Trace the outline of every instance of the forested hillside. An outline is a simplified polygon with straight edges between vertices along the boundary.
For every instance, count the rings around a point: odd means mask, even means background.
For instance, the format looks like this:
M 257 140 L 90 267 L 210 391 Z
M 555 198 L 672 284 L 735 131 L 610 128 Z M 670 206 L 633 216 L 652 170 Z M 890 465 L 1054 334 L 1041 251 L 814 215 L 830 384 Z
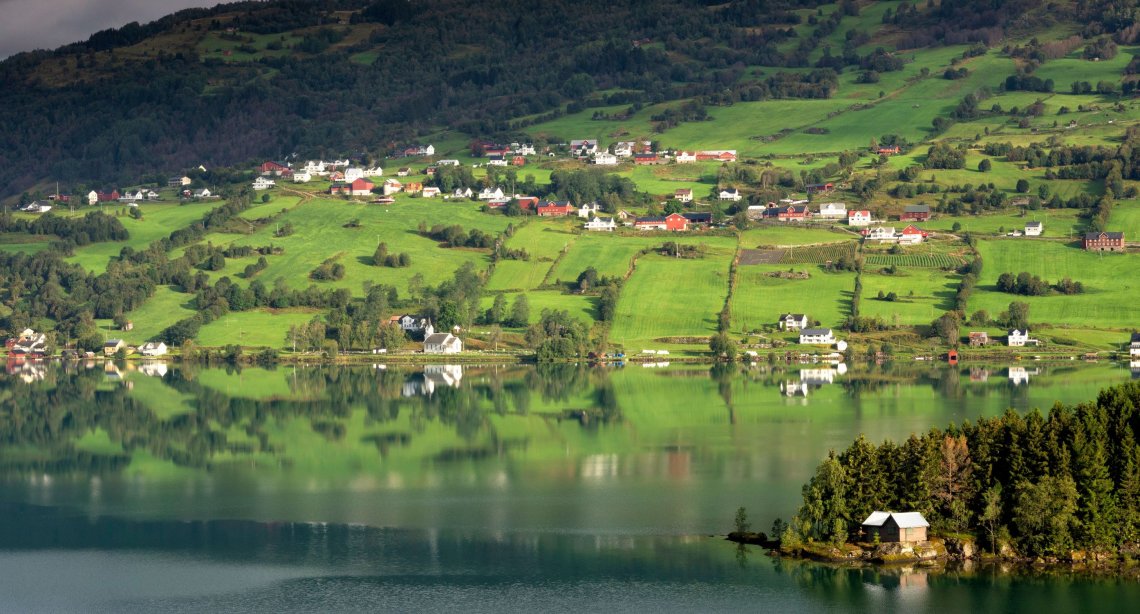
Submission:
M 1117 0 L 1042 5 L 1032 0 L 956 0 L 898 5 L 884 14 L 880 29 L 835 33 L 839 21 L 875 3 L 848 0 L 826 17 L 803 14 L 822 0 L 575 0 L 479 2 L 475 0 L 437 0 L 425 2 L 341 0 L 230 3 L 213 9 L 189 9 L 147 25 L 131 24 L 53 51 L 20 54 L 0 64 L 0 137 L 0 196 L 9 196 L 44 180 L 109 184 L 187 167 L 229 165 L 259 157 L 352 154 L 380 156 L 395 144 L 448 127 L 479 137 L 493 137 L 530 122 L 591 105 L 640 104 L 695 97 L 712 104 L 772 98 L 827 98 L 836 90 L 836 70 L 890 71 L 898 60 L 872 48 L 878 44 L 900 49 L 979 41 L 994 44 L 1010 31 L 1044 30 L 1066 18 L 1087 23 L 1088 36 L 1104 32 L 1129 43 L 1136 35 L 1134 3 Z

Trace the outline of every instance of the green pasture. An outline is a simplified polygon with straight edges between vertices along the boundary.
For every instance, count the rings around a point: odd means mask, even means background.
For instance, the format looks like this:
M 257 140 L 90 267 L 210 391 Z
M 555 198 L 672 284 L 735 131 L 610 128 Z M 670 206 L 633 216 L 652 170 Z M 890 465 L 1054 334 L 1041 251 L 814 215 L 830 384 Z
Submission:
M 1079 48 L 1064 58 L 1045 61 L 1033 74 L 1042 79 L 1054 79 L 1056 92 L 1069 92 L 1071 83 L 1078 81 L 1087 81 L 1095 87 L 1098 81 L 1107 81 L 1119 84 L 1125 68 L 1131 60 L 1133 55 L 1140 51 L 1140 47 L 1119 46 L 1117 55 L 1113 59 L 1093 61 L 1081 59 L 1084 47 Z
M 515 249 L 524 249 L 530 254 L 532 262 L 538 259 L 555 259 L 568 246 L 572 244 L 578 237 L 577 233 L 570 231 L 586 220 L 576 217 L 555 221 L 539 218 L 533 218 L 521 226 L 516 225 L 515 233 L 506 242 L 507 247 Z
M 728 289 L 729 262 L 732 256 L 728 250 L 720 250 L 701 259 L 675 259 L 654 255 L 640 257 L 635 273 L 623 287 L 610 337 L 611 341 L 624 345 L 628 353 L 654 347 L 654 340 L 661 337 L 688 336 L 707 336 L 716 333 L 717 317 L 723 306 Z
M 556 291 L 545 290 L 541 291 L 529 291 L 524 293 L 510 292 L 502 292 L 507 302 L 508 313 L 518 295 L 525 294 L 530 311 L 530 323 L 535 323 L 539 321 L 543 310 L 565 310 L 572 316 L 588 324 L 592 324 L 596 318 L 597 301 L 596 297 L 586 295 L 566 294 Z M 490 309 L 498 292 L 486 292 L 482 298 L 482 307 L 486 310 Z
M 155 339 L 163 329 L 177 321 L 194 315 L 198 312 L 193 307 L 194 295 L 178 292 L 169 286 L 158 286 L 152 296 L 140 307 L 126 314 L 133 326 L 132 331 L 119 331 L 114 328 L 112 320 L 96 320 L 105 339 L 118 338 L 124 339 L 128 344 L 139 344 Z
M 1079 217 L 1080 210 L 1068 209 L 1041 209 L 1036 211 L 1026 210 L 1022 213 L 1005 211 L 990 214 L 953 216 L 940 214 L 921 224 L 922 228 L 928 230 L 951 231 L 955 223 L 960 225 L 959 234 L 966 233 L 992 234 L 1007 233 L 1015 230 L 1022 231 L 1028 221 L 1041 221 L 1044 226 L 1042 237 L 1062 237 L 1075 236 L 1085 228 L 1085 221 Z M 1117 210 L 1113 210 L 1114 224 Z M 1026 240 L 1035 240 L 1031 237 Z
M 529 290 L 540 285 L 552 265 L 548 262 L 535 261 L 501 260 L 495 264 L 495 269 L 487 283 L 486 289 L 490 291 L 513 290 Z
M 244 346 L 263 346 L 277 348 L 292 347 L 286 340 L 287 334 L 291 325 L 301 325 L 307 323 L 316 315 L 315 311 L 308 309 L 290 309 L 288 310 L 256 310 L 241 312 L 231 312 L 202 327 L 197 338 L 199 345 L 213 347 L 237 344 Z
M 753 249 L 762 246 L 788 246 L 830 243 L 846 240 L 854 240 L 856 236 L 847 230 L 847 226 L 842 223 L 836 223 L 832 228 L 816 226 L 806 227 L 801 224 L 792 223 L 788 224 L 770 223 L 744 231 L 740 236 L 740 244 L 742 248 Z M 817 204 L 812 208 L 818 208 Z
M 1140 237 L 1140 200 L 1125 200 L 1114 203 L 1110 216 L 1109 226 L 1111 230 L 1125 232 L 1126 240 L 1135 241 L 1137 237 Z
M 182 205 L 170 203 L 143 203 L 138 206 L 143 214 L 142 219 L 135 219 L 126 214 L 118 218 L 129 233 L 127 241 L 95 243 L 75 248 L 73 256 L 67 258 L 68 262 L 79 264 L 90 271 L 98 273 L 104 271 L 111 257 L 118 256 L 125 245 L 141 251 L 154 241 L 167 237 L 174 231 L 185 228 L 222 204 L 221 200 L 190 203 Z M 103 210 L 109 214 L 129 207 L 104 207 Z
M 552 281 L 559 279 L 566 281 L 576 279 L 581 272 L 592 266 L 602 275 L 611 276 L 624 276 L 629 269 L 631 260 L 639 251 L 662 243 L 667 239 L 659 239 L 655 237 L 644 237 L 630 236 L 612 233 L 586 233 L 579 237 L 567 253 L 556 265 L 551 276 Z
M 1140 258 L 1133 254 L 1091 253 L 1082 251 L 1074 242 L 1008 240 L 981 240 L 977 246 L 984 261 L 983 275 L 970 302 L 969 311 L 984 309 L 994 316 L 1006 309 L 1011 301 L 1023 301 L 1030 305 L 1029 324 L 1059 324 L 1097 328 L 1132 327 L 1140 320 L 1140 302 L 1136 301 L 1136 291 L 1140 284 L 1134 273 Z M 1006 271 L 1015 274 L 1024 271 L 1038 275 L 1052 284 L 1066 276 L 1083 283 L 1086 289 L 1084 294 L 1068 296 L 1062 295 L 1028 297 L 998 292 L 995 287 L 998 276 Z
M 699 122 L 686 122 L 664 132 L 658 138 L 663 146 L 688 150 L 699 149 L 736 149 L 739 156 L 756 156 L 767 153 L 792 155 L 816 151 L 837 151 L 842 148 L 816 146 L 808 148 L 787 145 L 787 141 L 793 137 L 776 138 L 783 129 L 800 129 L 825 121 L 829 114 L 847 108 L 852 102 L 832 99 L 822 100 L 801 100 L 775 100 L 739 103 L 726 107 L 712 107 L 708 108 L 710 120 Z M 806 136 L 827 140 L 827 136 Z M 859 144 L 866 147 L 867 140 Z M 775 138 L 770 143 L 766 138 Z
M 747 331 L 775 324 L 779 315 L 785 313 L 805 313 L 826 327 L 837 327 L 850 313 L 855 281 L 855 273 L 826 273 L 819 265 L 749 265 L 738 267 L 736 284 L 732 304 L 732 327 L 734 331 Z M 810 273 L 810 279 L 787 279 L 769 276 L 775 272 L 785 272 L 791 270 Z
M 900 268 L 896 275 L 887 275 L 866 270 L 862 277 L 863 287 L 859 313 L 864 316 L 878 317 L 890 325 L 925 325 L 946 311 L 954 309 L 955 303 L 954 299 L 960 280 L 960 276 L 937 269 L 917 268 Z M 893 292 L 899 297 L 893 302 L 876 299 L 880 291 L 886 294 Z

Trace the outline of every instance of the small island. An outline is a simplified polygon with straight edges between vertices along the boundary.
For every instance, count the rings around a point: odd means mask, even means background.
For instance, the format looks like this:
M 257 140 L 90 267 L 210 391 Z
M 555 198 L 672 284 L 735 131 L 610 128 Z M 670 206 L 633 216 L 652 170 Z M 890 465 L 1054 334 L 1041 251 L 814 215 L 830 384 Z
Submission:
M 1072 406 L 1056 404 L 1045 415 L 1036 409 L 1023 415 L 1010 410 L 1001 416 L 934 429 L 901 442 L 869 443 L 862 435 L 842 453 L 831 452 L 803 489 L 803 503 L 789 524 L 777 519 L 773 527 L 773 540 L 763 533 L 750 533 L 744 509 L 740 508 L 730 540 L 769 547 L 773 553 L 835 563 L 880 564 L 968 561 L 991 561 L 1031 567 L 1090 572 L 1139 573 L 1134 557 L 1140 552 L 1140 449 L 1136 442 L 1140 423 L 1140 383 L 1132 382 L 1101 391 L 1096 400 Z

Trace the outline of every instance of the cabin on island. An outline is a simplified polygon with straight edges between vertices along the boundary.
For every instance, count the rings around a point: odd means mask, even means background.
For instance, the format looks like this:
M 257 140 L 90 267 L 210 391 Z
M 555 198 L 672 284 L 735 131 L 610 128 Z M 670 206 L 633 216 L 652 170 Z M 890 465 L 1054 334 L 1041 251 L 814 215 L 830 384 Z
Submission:
M 168 353 L 168 349 L 165 343 L 161 341 L 151 341 L 145 343 L 138 348 L 139 353 L 143 356 L 155 357 L 165 355 Z
M 676 189 L 674 193 L 674 199 L 682 203 L 687 203 L 692 202 L 693 198 L 693 191 L 690 187 L 685 189 Z
M 879 542 L 885 543 L 908 542 L 922 542 L 927 541 L 927 531 L 930 525 L 920 512 L 907 512 L 901 513 L 895 512 L 873 511 L 862 524 L 865 539 L 872 541 L 877 538 Z
M 830 219 L 843 219 L 848 217 L 847 209 L 844 203 L 825 203 L 820 205 L 819 212 L 819 217 Z
M 1091 232 L 1084 235 L 1083 242 L 1083 248 L 1087 251 L 1124 251 L 1124 232 Z
M 1008 331 L 1007 342 L 1007 346 L 1012 347 L 1023 347 L 1027 345 L 1039 345 L 1039 341 L 1029 337 L 1029 330 L 1024 330 L 1012 329 Z
M 1024 229 L 1024 234 L 1027 236 L 1040 236 L 1043 231 L 1043 226 L 1042 222 L 1036 221 L 1030 221 L 1025 224 Z
M 103 346 L 103 352 L 105 356 L 112 356 L 116 354 L 118 350 L 125 348 L 126 346 L 124 341 L 120 339 L 110 339 L 105 342 Z
M 828 328 L 805 328 L 800 331 L 799 343 L 806 345 L 830 345 L 835 343 L 835 338 L 832 329 Z
M 851 226 L 869 226 L 872 222 L 872 218 L 869 210 L 850 210 L 847 215 L 848 224 Z
M 602 217 L 595 217 L 584 225 L 585 230 L 590 231 L 598 231 L 611 232 L 616 229 L 616 221 L 611 217 L 600 218 Z
M 984 332 L 969 332 L 968 339 L 969 346 L 974 347 L 985 347 L 989 342 L 988 333 Z
M 805 314 L 797 314 L 789 313 L 781 315 L 778 321 L 778 326 L 781 330 L 794 331 L 801 330 L 807 328 L 809 324 L 808 316 Z
M 734 188 L 727 188 L 720 191 L 718 195 L 718 199 L 724 201 L 741 201 L 742 196 L 738 189 Z
M 909 205 L 905 206 L 904 210 L 900 217 L 900 221 L 917 221 L 919 222 L 928 221 L 930 217 L 930 206 L 921 204 L 919 205 Z
M 615 165 L 619 163 L 618 157 L 613 154 L 606 152 L 599 152 L 593 156 L 592 163 L 596 165 Z

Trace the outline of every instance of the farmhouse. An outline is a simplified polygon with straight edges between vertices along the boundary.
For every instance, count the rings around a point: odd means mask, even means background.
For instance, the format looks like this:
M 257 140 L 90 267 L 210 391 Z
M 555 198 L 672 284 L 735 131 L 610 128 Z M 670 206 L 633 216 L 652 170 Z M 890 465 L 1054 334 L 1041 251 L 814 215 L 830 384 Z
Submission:
M 927 233 L 919 229 L 912 225 L 908 225 L 898 236 L 898 243 L 906 245 L 912 245 L 921 243 L 926 238 Z
M 444 159 L 437 162 L 437 166 L 454 166 L 456 167 L 461 166 L 459 160 L 453 159 Z
M 900 217 L 900 221 L 917 221 L 921 222 L 929 220 L 930 216 L 930 206 L 921 204 L 919 205 L 907 205 Z
M 877 240 L 881 242 L 895 242 L 897 239 L 894 227 L 884 227 L 880 226 L 865 231 L 865 238 L 869 241 Z
M 825 203 L 820 205 L 819 214 L 820 218 L 835 219 L 843 219 L 848 217 L 848 213 L 844 203 Z
M 390 178 L 385 180 L 382 186 L 382 192 L 384 196 L 390 196 L 398 193 L 403 190 L 403 185 L 400 181 Z
M 578 217 L 588 219 L 596 215 L 600 208 L 597 202 L 590 202 L 584 204 L 578 208 L 577 213 Z
M 970 347 L 983 347 L 988 345 L 989 340 L 987 332 L 970 332 L 968 336 Z
M 1135 333 L 1134 331 L 1131 335 L 1129 350 L 1130 356 L 1134 358 L 1140 356 L 1140 333 Z
M 421 192 L 422 196 L 426 198 L 433 198 L 441 195 L 441 191 L 438 187 L 430 186 L 428 187 L 424 187 Z
M 1028 345 L 1038 345 L 1039 341 L 1029 337 L 1029 330 L 1024 330 L 1012 329 L 1008 331 L 1007 344 L 1010 347 L 1022 347 Z
M 268 179 L 262 176 L 258 176 L 254 181 L 252 185 L 254 190 L 265 190 L 271 188 L 275 186 L 275 181 L 271 179 Z
M 827 183 L 811 184 L 804 186 L 808 194 L 826 194 L 834 191 L 834 184 L 828 181 Z
M 675 156 L 675 161 L 680 164 L 683 163 L 692 163 L 697 161 L 697 155 L 695 152 L 683 151 L 678 151 Z
M 469 188 L 458 188 L 451 194 L 451 198 L 473 198 L 474 192 Z
M 371 194 L 371 190 L 375 187 L 374 184 L 366 179 L 358 178 L 350 183 L 340 182 L 333 183 L 329 189 L 329 194 L 343 194 L 355 196 L 362 196 Z M 385 189 L 385 194 L 388 194 L 387 189 Z M 387 182 L 384 187 L 387 188 Z
M 572 140 L 570 143 L 570 149 L 572 154 L 579 156 L 587 156 L 598 152 L 598 141 L 595 139 L 585 139 L 581 140 Z
M 836 342 L 832 329 L 828 328 L 805 328 L 800 331 L 799 343 L 807 345 L 830 345 Z
M 693 198 L 693 190 L 690 188 L 686 188 L 684 189 L 676 189 L 674 193 L 674 199 L 682 203 L 692 202 Z
M 539 197 L 531 196 L 517 195 L 517 194 L 512 197 L 516 200 L 520 208 L 524 210 L 528 210 L 536 209 L 539 203 Z
M 765 211 L 765 217 L 769 219 L 774 219 L 781 222 L 800 221 L 806 221 L 812 218 L 812 213 L 807 205 L 787 205 L 789 206 L 771 207 Z
M 536 208 L 536 212 L 539 217 L 562 217 L 571 215 L 576 212 L 576 208 L 568 201 L 549 201 L 539 204 Z
M 145 343 L 138 348 L 139 352 L 143 356 L 155 357 L 165 355 L 168 353 L 168 349 L 165 343 L 161 341 L 151 341 Z
M 907 512 L 903 513 L 874 511 L 862 523 L 865 539 L 878 541 L 886 543 L 905 542 L 922 542 L 927 540 L 927 531 L 929 524 L 920 512 Z
M 1124 232 L 1091 232 L 1084 235 L 1083 242 L 1083 248 L 1087 251 L 1124 251 Z
M 497 187 L 492 189 L 488 187 L 480 191 L 478 195 L 478 200 L 485 200 L 502 199 L 504 196 L 502 189 Z
M 463 344 L 461 340 L 450 333 L 435 333 L 426 335 L 424 342 L 424 353 L 437 354 L 453 354 L 462 352 L 463 348 Z
M 37 333 L 31 328 L 23 330 L 17 338 L 7 340 L 5 344 L 8 351 L 13 354 L 46 354 L 47 340 L 45 333 Z
M 789 313 L 780 315 L 777 325 L 782 330 L 792 331 L 801 330 L 807 328 L 809 323 L 807 314 L 797 314 Z
M 614 144 L 613 149 L 613 154 L 619 157 L 629 157 L 633 155 L 633 149 L 635 144 L 632 142 L 621 141 Z
M 724 162 L 734 162 L 737 158 L 736 150 L 705 150 L 696 152 L 696 161 L 707 161 L 709 160 Z
M 488 157 L 487 165 L 492 166 L 507 166 L 508 162 L 504 156 L 499 154 L 495 154 Z
M 596 231 L 611 232 L 616 229 L 616 221 L 611 217 L 600 218 L 602 217 L 594 217 L 593 219 L 585 223 L 584 228 L 588 231 Z
M 288 168 L 288 166 L 274 161 L 267 161 L 259 166 L 259 171 L 262 176 L 266 176 L 270 175 L 277 176 L 281 176 Z
M 596 165 L 614 165 L 618 164 L 618 157 L 613 154 L 606 152 L 597 152 L 593 158 L 592 163 Z
M 47 201 L 34 201 L 19 210 L 32 213 L 45 213 L 51 210 L 54 207 Z
M 405 332 L 421 332 L 432 325 L 427 318 L 421 316 L 408 314 L 399 317 L 398 323 Z
M 210 198 L 213 196 L 209 189 L 205 188 L 191 191 L 191 197 L 199 199 Z
M 293 178 L 294 183 L 306 183 L 312 180 L 312 175 L 310 172 L 302 170 L 294 173 Z
M 403 191 L 406 193 L 417 193 L 422 192 L 423 188 L 422 182 L 406 182 L 403 187 Z
M 850 210 L 847 215 L 848 224 L 851 226 L 861 227 L 870 225 L 872 222 L 871 214 L 869 210 Z
M 103 352 L 105 356 L 113 356 L 121 349 L 125 348 L 126 346 L 125 342 L 120 339 L 110 339 L 105 342 L 103 346 Z
M 657 154 L 653 153 L 639 153 L 634 155 L 634 162 L 638 165 L 650 165 L 657 164 L 659 161 Z
M 688 222 L 689 226 L 708 226 L 712 224 L 712 212 L 690 212 L 681 214 Z
M 408 167 L 402 167 L 397 170 L 397 176 L 401 177 L 405 177 L 409 175 L 412 170 Z
M 192 183 L 192 179 L 187 176 L 183 176 L 179 177 L 173 177 L 169 178 L 167 183 L 167 187 L 176 188 L 188 186 Z
M 900 150 L 899 146 L 895 145 L 890 147 L 881 147 L 877 148 L 876 153 L 882 156 L 888 156 L 899 154 Z
M 720 191 L 718 195 L 718 199 L 724 201 L 741 201 L 742 196 L 738 189 L 734 188 L 728 188 Z
M 640 230 L 660 230 L 683 231 L 688 229 L 689 222 L 684 216 L 674 213 L 663 217 L 645 217 L 637 218 L 634 223 L 634 227 Z
M 1040 236 L 1043 231 L 1043 226 L 1042 222 L 1036 221 L 1030 221 L 1025 224 L 1024 229 L 1024 234 L 1027 236 Z

